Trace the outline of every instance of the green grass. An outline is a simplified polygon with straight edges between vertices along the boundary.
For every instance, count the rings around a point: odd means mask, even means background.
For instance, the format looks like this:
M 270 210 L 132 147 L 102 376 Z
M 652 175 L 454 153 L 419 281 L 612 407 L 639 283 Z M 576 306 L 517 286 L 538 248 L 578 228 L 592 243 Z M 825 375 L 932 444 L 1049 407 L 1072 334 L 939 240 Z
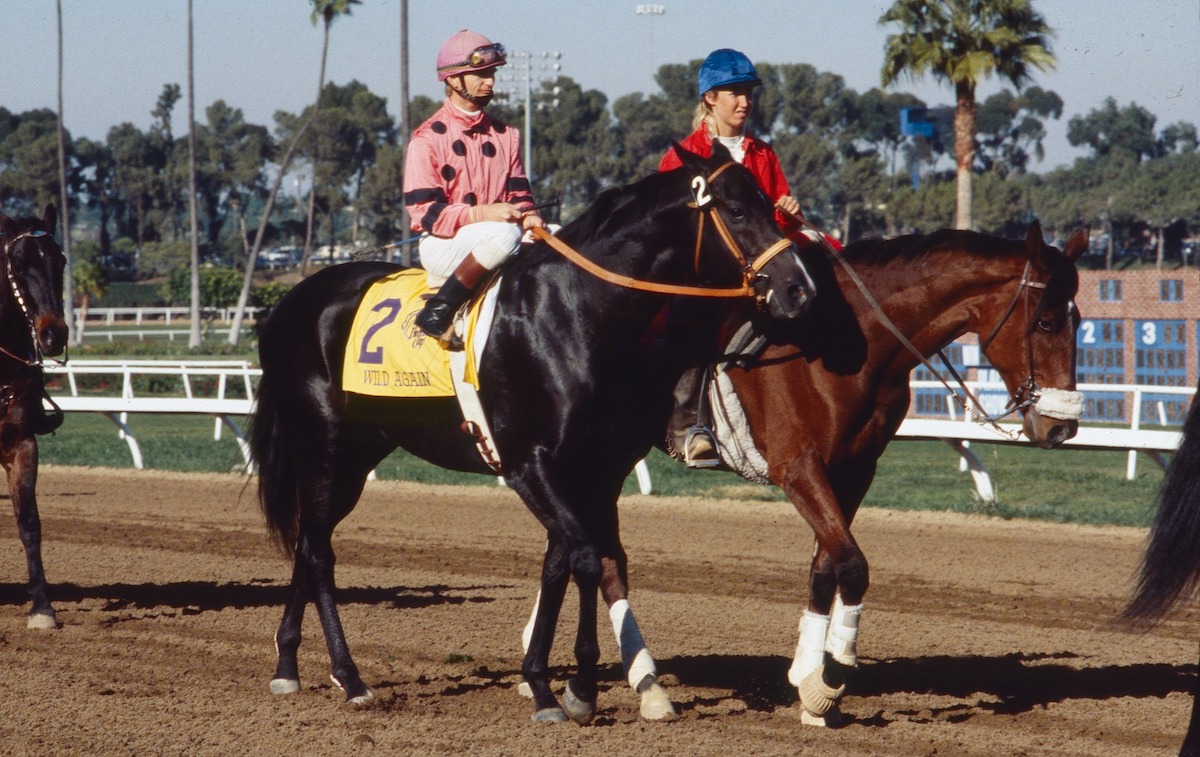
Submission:
M 986 512 L 1003 517 L 1080 523 L 1143 526 L 1151 521 L 1154 496 L 1163 474 L 1147 457 L 1139 459 L 1136 480 L 1125 481 L 1126 452 L 1116 451 L 1041 450 L 1005 445 L 975 444 L 972 449 L 984 462 L 996 487 L 998 505 L 986 510 L 977 501 L 971 475 L 959 471 L 957 453 L 941 442 L 902 441 L 893 443 L 883 457 L 864 505 L 906 510 L 946 510 L 960 512 Z M 133 414 L 128 421 L 139 442 L 147 469 L 223 472 L 243 470 L 241 453 L 227 428 L 220 441 L 213 441 L 213 419 L 205 417 Z M 41 438 L 41 461 L 52 464 L 132 468 L 131 453 L 112 422 L 98 414 L 70 413 L 57 435 Z M 655 494 L 729 499 L 784 500 L 777 488 L 750 484 L 729 472 L 691 471 L 655 450 L 648 459 Z M 381 464 L 376 474 L 382 479 L 441 484 L 497 485 L 493 477 L 447 472 L 404 453 L 395 453 Z M 638 492 L 632 475 L 624 487 L 627 494 Z

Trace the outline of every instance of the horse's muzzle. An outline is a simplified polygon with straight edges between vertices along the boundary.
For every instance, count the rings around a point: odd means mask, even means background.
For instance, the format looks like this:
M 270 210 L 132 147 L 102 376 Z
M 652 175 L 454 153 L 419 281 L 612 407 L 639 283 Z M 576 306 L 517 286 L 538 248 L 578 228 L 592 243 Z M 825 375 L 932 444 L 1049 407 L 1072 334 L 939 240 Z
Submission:
M 1076 435 L 1078 431 L 1078 420 L 1055 418 L 1038 413 L 1036 409 L 1031 409 L 1024 417 L 1024 433 L 1034 444 L 1043 449 L 1050 449 L 1058 447 Z
M 811 308 L 816 292 L 815 284 L 798 256 L 794 252 L 790 255 L 780 255 L 764 268 L 764 277 L 758 280 L 764 285 L 760 295 L 769 316 L 779 320 L 794 320 L 804 315 Z
M 61 355 L 66 347 L 68 336 L 68 330 L 64 318 L 45 316 L 37 319 L 35 331 L 39 351 L 43 354 L 51 357 Z

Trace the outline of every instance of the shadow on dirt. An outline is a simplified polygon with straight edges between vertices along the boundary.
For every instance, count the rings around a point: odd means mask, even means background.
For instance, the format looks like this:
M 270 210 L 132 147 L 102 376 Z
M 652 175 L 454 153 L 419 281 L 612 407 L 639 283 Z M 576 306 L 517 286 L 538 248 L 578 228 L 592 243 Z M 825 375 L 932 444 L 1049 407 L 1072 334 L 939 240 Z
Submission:
M 95 600 L 104 600 L 104 611 L 166 607 L 204 611 L 261 607 L 281 607 L 290 598 L 290 589 L 285 583 L 272 579 L 252 579 L 244 583 L 182 582 L 133 584 L 121 583 L 81 586 L 72 583 L 52 584 L 50 588 L 51 599 L 59 610 L 68 609 L 67 604 Z M 339 587 L 338 592 L 339 605 L 361 604 L 374 605 L 389 604 L 402 609 L 415 609 L 434 606 L 492 602 L 497 600 L 492 591 L 513 588 L 508 584 L 486 585 L 443 585 L 379 587 Z M 29 602 L 25 584 L 0 583 L 0 604 L 21 606 Z
M 1197 664 L 1146 663 L 1086 668 L 1088 657 L 1070 652 L 1054 654 L 1011 654 L 1000 656 L 934 656 L 909 659 L 863 660 L 849 682 L 847 697 L 867 697 L 909 693 L 956 698 L 964 701 L 942 708 L 921 710 L 932 719 L 962 720 L 982 713 L 1012 715 L 1066 700 L 1163 697 L 1176 692 L 1190 693 L 1196 684 Z M 795 689 L 786 681 L 790 660 L 783 657 L 748 657 L 712 655 L 670 658 L 660 661 L 660 672 L 677 676 L 681 685 L 729 690 L 752 710 L 765 711 L 792 706 L 797 700 Z M 859 723 L 886 725 L 884 720 Z

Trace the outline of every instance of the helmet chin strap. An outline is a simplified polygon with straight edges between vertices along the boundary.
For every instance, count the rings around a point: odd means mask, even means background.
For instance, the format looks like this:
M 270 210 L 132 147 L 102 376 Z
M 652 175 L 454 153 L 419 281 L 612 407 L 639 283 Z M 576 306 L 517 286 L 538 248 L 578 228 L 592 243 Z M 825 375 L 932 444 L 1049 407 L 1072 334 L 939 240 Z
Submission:
M 455 93 L 464 99 L 482 109 L 488 105 L 493 97 L 492 95 L 482 96 L 470 94 L 466 89 L 464 77 L 461 74 L 457 76 L 460 80 L 461 86 L 457 86 L 451 82 L 453 77 L 448 78 L 451 88 Z

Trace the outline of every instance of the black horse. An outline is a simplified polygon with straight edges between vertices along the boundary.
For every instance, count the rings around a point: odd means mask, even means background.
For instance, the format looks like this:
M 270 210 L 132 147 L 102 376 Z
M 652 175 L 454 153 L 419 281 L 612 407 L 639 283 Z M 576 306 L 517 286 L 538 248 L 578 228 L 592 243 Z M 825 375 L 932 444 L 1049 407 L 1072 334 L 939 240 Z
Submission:
M 521 670 L 535 697 L 535 719 L 559 721 L 567 717 L 549 688 L 548 657 L 567 582 L 576 581 L 581 604 L 575 651 L 579 669 L 564 700 L 571 717 L 585 723 L 595 712 L 598 648 L 596 629 L 597 589 L 610 605 L 627 595 L 626 558 L 619 541 L 616 503 L 623 482 L 637 461 L 664 438 L 676 380 L 688 366 L 706 361 L 716 328 L 678 324 L 673 302 L 681 296 L 724 295 L 707 301 L 716 315 L 747 305 L 729 296 L 736 281 L 755 293 L 766 317 L 798 319 L 813 297 L 812 283 L 791 243 L 781 237 L 769 203 L 750 173 L 723 154 L 707 160 L 686 153 L 684 168 L 603 193 L 579 219 L 563 228 L 557 239 L 583 256 L 573 263 L 544 241 L 525 250 L 506 270 L 499 288 L 497 315 L 482 359 L 480 396 L 507 479 L 548 532 L 537 623 Z M 370 283 L 398 268 L 385 263 L 353 263 L 327 269 L 300 283 L 278 304 L 263 328 L 259 349 L 263 374 L 251 427 L 251 443 L 259 474 L 259 498 L 271 532 L 294 558 L 292 592 L 276 636 L 278 663 L 271 691 L 284 694 L 300 689 L 297 656 L 303 611 L 310 598 L 316 605 L 332 660 L 332 678 L 352 702 L 373 697 L 352 661 L 335 605 L 332 530 L 356 505 L 369 471 L 397 447 L 449 469 L 488 473 L 471 437 L 459 431 L 464 417 L 453 399 L 380 399 L 348 394 L 339 387 L 344 348 L 357 304 Z M 622 654 L 642 688 L 655 687 L 654 671 L 636 663 L 635 641 Z M 618 286 L 598 274 L 624 277 Z M 698 340 L 688 329 L 707 329 Z M 631 614 L 624 622 L 636 632 Z
M 50 431 L 62 416 L 47 417 L 42 405 L 44 390 L 42 356 L 57 356 L 65 351 L 68 333 L 63 311 L 63 277 L 66 259 L 53 237 L 56 223 L 56 209 L 48 204 L 41 219 L 29 218 L 12 219 L 0 212 L 0 347 L 0 462 L 5 470 L 19 533 L 26 555 L 32 604 L 26 625 L 31 628 L 54 628 L 58 625 L 49 599 L 41 554 L 41 527 L 35 495 L 39 451 L 35 434 Z
M 1157 498 L 1158 507 L 1148 542 L 1134 596 L 1124 614 L 1125 618 L 1143 627 L 1152 625 L 1166 615 L 1181 598 L 1194 598 L 1200 583 L 1200 386 L 1183 425 L 1181 444 L 1170 462 Z M 1188 729 L 1179 754 L 1200 757 L 1200 689 L 1196 690 Z

